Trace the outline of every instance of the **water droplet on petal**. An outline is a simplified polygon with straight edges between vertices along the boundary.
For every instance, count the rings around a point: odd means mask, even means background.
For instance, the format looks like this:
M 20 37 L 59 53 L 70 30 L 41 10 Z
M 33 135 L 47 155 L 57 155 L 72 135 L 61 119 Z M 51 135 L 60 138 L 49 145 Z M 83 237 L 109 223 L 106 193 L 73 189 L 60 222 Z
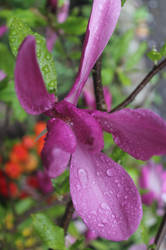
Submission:
M 109 177 L 113 176 L 111 168 L 110 170 L 109 168 L 106 172 L 107 176 L 109 176 Z
M 102 203 L 101 206 L 104 210 L 105 209 L 110 210 L 110 208 L 107 203 Z
M 100 174 L 101 173 L 97 172 L 97 176 L 100 176 Z
M 79 169 L 78 172 L 79 179 L 81 184 L 84 188 L 87 186 L 88 181 L 88 177 L 87 172 L 83 169 Z
M 104 227 L 104 224 L 100 223 L 97 225 L 100 227 Z

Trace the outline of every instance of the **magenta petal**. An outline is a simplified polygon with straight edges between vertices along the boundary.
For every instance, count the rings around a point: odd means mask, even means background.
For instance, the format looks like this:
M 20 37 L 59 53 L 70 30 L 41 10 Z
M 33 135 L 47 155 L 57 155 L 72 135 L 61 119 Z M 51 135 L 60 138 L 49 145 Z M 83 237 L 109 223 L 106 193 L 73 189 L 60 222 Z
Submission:
M 47 48 L 49 52 L 53 52 L 52 51 L 54 47 L 54 45 L 57 39 L 57 35 L 53 29 L 49 28 L 47 28 L 46 34 L 46 38 Z
M 58 10 L 58 14 L 57 19 L 59 23 L 61 23 L 65 22 L 66 18 L 67 20 L 70 4 L 70 0 L 65 0 L 62 6 L 62 8 L 61 6 Z
M 53 94 L 49 94 L 46 89 L 38 64 L 36 56 L 36 51 L 35 53 L 36 45 L 35 38 L 32 36 L 28 36 L 24 41 L 20 47 L 19 50 L 16 63 L 15 74 L 15 87 L 18 98 L 22 106 L 25 110 L 27 113 L 34 114 L 39 114 L 44 112 L 50 109 L 54 103 L 55 102 L 55 98 Z
M 2 25 L 1 27 L 0 25 L 0 37 L 2 37 L 7 30 L 7 26 L 6 25 Z
M 90 73 L 94 65 L 106 46 L 115 28 L 118 19 L 120 14 L 121 6 L 121 0 L 94 0 L 92 10 L 87 29 L 85 38 L 79 71 L 77 75 L 76 80 L 71 90 L 66 99 L 76 105 L 79 96 L 84 85 L 87 80 Z
M 100 237 L 115 241 L 127 240 L 136 230 L 140 222 L 142 215 L 142 209 L 140 196 L 135 185 L 130 177 L 121 166 L 116 163 L 106 156 L 105 154 L 101 153 L 94 154 L 90 152 L 84 147 L 81 146 L 76 149 L 72 156 L 70 174 L 70 189 L 73 202 L 76 211 L 82 218 L 90 230 L 94 230 Z
M 57 119 L 50 119 L 48 123 L 48 132 L 46 140 L 44 147 L 42 151 L 42 159 L 45 167 L 46 167 L 49 177 L 54 178 L 62 174 L 66 168 L 70 158 L 71 154 L 75 151 L 76 145 L 76 139 L 71 129 L 64 121 Z
M 51 182 L 51 178 L 48 176 L 46 172 L 38 171 L 37 174 L 37 179 L 39 183 L 39 186 L 42 192 L 45 194 L 49 193 L 53 191 L 53 187 Z
M 89 114 L 85 111 L 77 108 L 72 104 L 65 101 L 61 101 L 60 103 L 56 104 L 55 108 L 58 113 L 62 115 L 63 115 L 64 120 L 65 118 L 67 123 L 68 122 L 72 128 L 74 132 L 77 137 L 77 140 L 86 145 L 89 149 L 90 150 L 96 152 L 100 152 L 102 148 L 103 150 L 104 145 L 103 136 L 102 130 L 98 122 Z
M 108 132 L 113 134 L 114 141 L 120 148 L 131 155 L 137 159 L 143 160 L 147 160 L 153 156 L 153 155 L 157 155 L 166 154 L 166 123 L 160 116 L 149 110 L 143 109 L 138 109 L 134 110 L 130 109 L 124 109 L 111 114 L 99 112 L 94 112 L 93 116 L 94 115 L 100 123 L 104 130 Z
M 6 74 L 1 70 L 0 71 L 0 81 L 4 80 L 6 78 Z

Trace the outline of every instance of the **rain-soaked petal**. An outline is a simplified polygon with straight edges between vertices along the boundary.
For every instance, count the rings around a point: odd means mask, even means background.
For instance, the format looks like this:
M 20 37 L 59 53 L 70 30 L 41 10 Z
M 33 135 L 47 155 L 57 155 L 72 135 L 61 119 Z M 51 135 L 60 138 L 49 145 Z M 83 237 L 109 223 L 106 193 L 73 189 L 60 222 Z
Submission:
M 68 163 L 70 159 L 71 153 L 75 152 L 76 144 L 76 139 L 70 127 L 63 121 L 59 119 L 50 119 L 48 123 L 48 132 L 46 140 L 44 147 L 42 151 L 42 160 L 44 165 L 47 170 L 49 177 L 54 178 L 62 174 L 66 168 Z
M 136 110 L 128 109 L 124 109 L 111 114 L 109 114 L 96 111 L 93 115 L 100 123 L 104 130 L 108 132 L 113 134 L 114 141 L 120 148 L 131 155 L 137 159 L 144 160 L 148 160 L 154 155 L 159 155 L 166 154 L 166 123 L 160 116 L 149 110 L 145 109 L 134 109 Z
M 84 221 L 90 230 L 94 230 L 98 236 L 103 237 L 110 240 L 117 241 L 127 240 L 136 230 L 140 222 L 142 215 L 142 209 L 140 196 L 135 185 L 130 177 L 121 166 L 116 163 L 106 156 L 105 154 L 101 153 L 94 154 L 90 152 L 84 147 L 80 145 L 72 155 L 70 171 L 70 189 L 73 203 L 77 213 Z
M 89 114 L 83 110 L 77 108 L 72 104 L 65 101 L 61 101 L 60 103 L 56 104 L 55 108 L 56 112 L 58 112 L 62 119 L 64 119 L 72 128 L 77 138 L 77 140 L 84 144 L 92 151 L 99 152 L 103 149 L 104 145 L 103 136 L 102 130 L 98 122 Z
M 36 55 L 36 45 L 35 38 L 32 36 L 28 36 L 24 41 L 20 47 L 19 50 L 16 62 L 15 75 L 15 87 L 17 96 L 22 106 L 25 110 L 28 113 L 33 114 L 33 115 L 42 113 L 50 109 L 54 103 L 55 102 L 55 98 L 54 94 L 49 94 L 46 89 L 40 70 L 37 60 Z
M 114 30 L 120 14 L 121 6 L 121 0 L 94 0 L 92 10 L 87 29 L 84 43 L 83 48 L 79 70 L 74 84 L 70 92 L 66 98 L 66 100 L 76 104 L 82 89 L 87 80 L 91 70 L 99 57 L 102 53 L 108 42 Z

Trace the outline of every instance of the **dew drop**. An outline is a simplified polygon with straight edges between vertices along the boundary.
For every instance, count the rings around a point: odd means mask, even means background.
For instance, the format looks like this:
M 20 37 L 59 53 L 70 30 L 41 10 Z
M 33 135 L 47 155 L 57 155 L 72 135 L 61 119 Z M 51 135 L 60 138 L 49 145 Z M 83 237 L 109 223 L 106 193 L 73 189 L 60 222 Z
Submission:
M 109 168 L 106 172 L 107 176 L 109 176 L 109 177 L 113 176 L 111 168 L 110 170 Z
M 79 186 L 81 185 L 77 185 L 76 187 L 78 191 L 79 191 L 81 187 Z
M 104 210 L 105 209 L 110 210 L 110 208 L 107 203 L 102 203 L 101 206 Z
M 97 225 L 100 227 L 104 227 L 104 224 L 100 223 Z
M 120 194 L 118 192 L 116 196 L 118 198 L 120 198 Z
M 81 184 L 84 188 L 87 186 L 88 181 L 88 177 L 87 172 L 83 169 L 79 169 L 78 172 L 79 179 Z
M 99 172 L 95 173 L 98 175 L 96 176 L 100 176 L 100 173 Z

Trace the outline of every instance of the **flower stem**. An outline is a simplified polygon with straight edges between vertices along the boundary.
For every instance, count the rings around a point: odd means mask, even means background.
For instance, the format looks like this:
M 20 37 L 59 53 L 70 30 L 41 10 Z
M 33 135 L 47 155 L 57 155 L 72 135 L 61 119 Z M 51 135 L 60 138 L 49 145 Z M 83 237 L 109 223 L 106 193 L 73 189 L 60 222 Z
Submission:
M 165 59 L 159 63 L 160 64 L 155 65 L 152 69 L 146 76 L 142 81 L 130 95 L 121 103 L 117 106 L 111 110 L 111 113 L 122 109 L 129 105 L 141 91 L 150 81 L 151 79 L 165 67 L 166 67 L 166 59 Z
M 155 249 L 155 250 L 159 250 L 162 243 L 165 238 L 166 232 L 166 211 L 163 217 L 158 231 L 155 239 L 155 242 L 154 242 L 156 246 Z
M 63 217 L 61 223 L 61 227 L 63 227 L 64 231 L 65 236 L 67 233 L 68 227 L 72 218 L 72 217 L 74 210 L 73 204 L 71 198 L 67 204 L 64 216 Z
M 104 94 L 103 89 L 101 77 L 102 60 L 102 57 L 100 57 L 97 61 L 93 69 L 93 77 L 95 93 L 96 101 L 96 108 L 101 111 L 106 111 L 107 109 L 104 98 Z

